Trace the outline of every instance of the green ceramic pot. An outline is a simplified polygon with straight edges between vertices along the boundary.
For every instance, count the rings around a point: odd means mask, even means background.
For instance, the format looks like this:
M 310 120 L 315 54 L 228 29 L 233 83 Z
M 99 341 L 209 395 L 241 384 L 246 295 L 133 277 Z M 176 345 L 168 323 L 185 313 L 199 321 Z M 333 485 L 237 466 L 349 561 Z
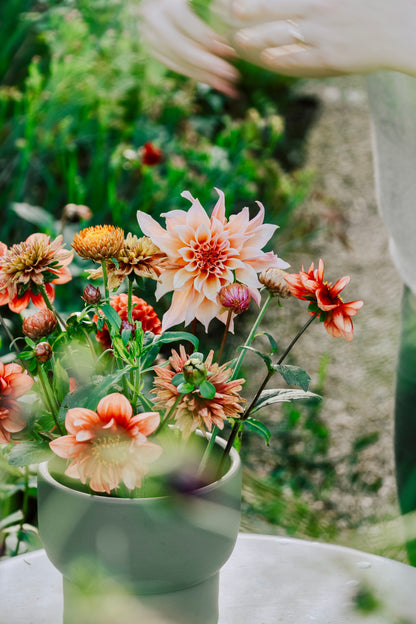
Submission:
M 47 462 L 39 465 L 38 488 L 38 514 L 40 535 L 49 559 L 64 576 L 64 624 L 131 624 L 138 621 L 147 624 L 216 624 L 218 620 L 218 585 L 220 569 L 232 553 L 239 530 L 241 489 L 241 464 L 239 454 L 233 449 L 230 455 L 229 465 L 224 475 L 215 482 L 186 493 L 176 491 L 170 495 L 151 498 L 115 498 L 90 494 L 73 489 L 57 481 L 51 474 Z M 223 447 L 226 443 L 217 437 L 216 444 Z

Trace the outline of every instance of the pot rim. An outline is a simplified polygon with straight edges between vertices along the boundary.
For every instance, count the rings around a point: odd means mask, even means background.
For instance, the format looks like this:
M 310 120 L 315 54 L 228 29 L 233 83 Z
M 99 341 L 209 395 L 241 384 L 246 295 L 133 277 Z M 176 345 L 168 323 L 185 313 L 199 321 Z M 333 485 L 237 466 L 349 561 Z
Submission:
M 93 499 L 100 501 L 104 504 L 111 504 L 117 501 L 117 504 L 130 504 L 142 501 L 161 501 L 169 499 L 170 495 L 162 496 L 137 498 L 115 497 L 108 496 L 83 492 L 69 487 L 61 483 L 51 475 L 48 468 L 49 460 L 38 464 L 38 471 L 42 478 L 52 486 L 63 491 L 68 491 L 74 495 L 83 498 Z M 195 490 L 196 493 L 203 494 L 220 487 L 233 478 L 240 469 L 241 465 L 241 457 L 234 447 L 230 449 L 229 457 L 231 463 L 226 473 L 221 478 Z M 227 443 L 223 438 L 217 436 L 214 442 L 225 448 Z

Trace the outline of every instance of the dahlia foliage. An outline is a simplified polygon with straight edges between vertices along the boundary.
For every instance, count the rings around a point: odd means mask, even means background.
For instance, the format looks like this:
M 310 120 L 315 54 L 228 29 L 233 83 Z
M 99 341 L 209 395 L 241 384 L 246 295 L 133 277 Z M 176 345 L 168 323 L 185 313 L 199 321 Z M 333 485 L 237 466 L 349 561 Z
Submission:
M 24 337 L 15 341 L 13 318 L 0 319 L 17 355 L 0 360 L 0 443 L 13 466 L 23 466 L 54 458 L 58 478 L 69 481 L 73 487 L 113 496 L 144 496 L 153 491 L 167 493 L 172 476 L 192 439 L 196 442 L 198 466 L 192 468 L 203 480 L 205 467 L 215 461 L 217 475 L 228 452 L 246 428 L 261 434 L 268 444 L 271 432 L 256 418 L 262 407 L 285 400 L 310 397 L 307 374 L 297 366 L 281 366 L 284 358 L 314 318 L 320 318 L 329 335 L 353 339 L 352 318 L 362 305 L 362 301 L 344 302 L 339 295 L 350 280 L 346 276 L 333 283 L 324 281 L 324 263 L 296 273 L 287 273 L 288 263 L 266 247 L 278 226 L 264 223 L 265 209 L 259 201 L 253 217 L 248 208 L 227 215 L 224 194 L 218 189 L 218 199 L 210 214 L 188 191 L 182 194 L 191 204 L 188 210 L 178 209 L 163 215 L 165 227 L 145 213 L 138 211 L 139 232 L 125 234 L 122 228 L 106 224 L 84 228 L 74 235 L 70 249 L 65 245 L 61 234 L 53 238 L 37 232 L 22 242 L 8 247 L 0 241 L 0 305 L 23 315 L 20 325 Z M 266 311 L 273 301 L 281 302 L 291 296 L 309 302 L 305 324 L 278 357 L 280 347 L 269 333 L 270 349 L 264 353 L 252 346 Z M 76 256 L 75 275 L 83 269 L 87 281 L 76 311 L 64 312 L 54 305 L 55 287 L 72 279 L 69 266 Z M 231 355 L 227 341 L 237 319 L 248 310 L 257 310 L 255 320 L 242 347 Z M 258 390 L 247 387 L 242 365 L 248 350 L 257 355 L 261 365 L 266 364 L 265 376 Z M 228 440 L 222 457 L 215 457 L 213 441 L 219 431 Z M 157 302 L 163 298 L 165 313 L 160 315 L 147 300 L 153 282 Z M 280 388 L 263 390 L 266 384 L 276 372 Z M 145 157 L 151 160 L 160 156 L 148 146 Z M 207 350 L 205 334 L 216 324 Z M 61 224 L 68 218 L 66 206 Z M 83 215 L 92 216 L 83 205 Z M 300 388 L 280 387 L 286 383 Z

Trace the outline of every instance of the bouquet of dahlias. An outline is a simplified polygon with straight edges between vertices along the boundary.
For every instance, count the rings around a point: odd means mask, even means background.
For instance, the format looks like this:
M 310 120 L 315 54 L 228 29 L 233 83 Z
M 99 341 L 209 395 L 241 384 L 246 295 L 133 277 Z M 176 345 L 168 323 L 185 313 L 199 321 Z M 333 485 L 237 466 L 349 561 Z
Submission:
M 0 304 L 22 316 L 22 339 L 10 337 L 17 356 L 0 365 L 0 445 L 6 445 L 9 462 L 15 466 L 35 464 L 57 455 L 64 463 L 63 473 L 86 491 L 112 496 L 149 496 L 149 492 L 161 493 L 196 437 L 205 444 L 196 453 L 195 483 L 205 483 L 215 438 L 220 430 L 228 440 L 223 455 L 216 460 L 215 475 L 219 475 L 230 448 L 239 442 L 244 427 L 257 432 L 269 442 L 270 432 L 257 417 L 262 408 L 274 403 L 313 396 L 308 390 L 309 376 L 300 368 L 283 364 L 286 355 L 313 320 L 319 318 L 330 335 L 353 339 L 352 317 L 362 305 L 362 301 L 344 302 L 339 295 L 350 279 L 345 276 L 333 284 L 324 281 L 324 262 L 294 274 L 287 273 L 288 264 L 271 251 L 262 251 L 278 226 L 264 224 L 264 208 L 259 201 L 257 215 L 250 219 L 248 207 L 227 217 L 223 193 L 217 190 L 219 198 L 210 216 L 188 191 L 181 195 L 192 203 L 188 211 L 176 209 L 165 215 L 165 228 L 148 215 L 138 211 L 139 234 L 125 234 L 121 228 L 107 225 L 84 228 L 73 237 L 72 249 L 65 248 L 61 234 L 53 240 L 40 232 L 9 248 L 0 242 Z M 274 338 L 268 334 L 271 350 L 264 354 L 251 346 L 270 303 L 290 295 L 308 302 L 308 321 L 280 355 Z M 55 289 L 71 280 L 70 265 L 75 254 L 91 264 L 79 311 L 64 316 L 54 307 Z M 260 310 L 248 336 L 231 361 L 222 362 L 227 335 L 234 330 L 235 317 L 247 310 L 252 299 Z M 241 365 L 248 350 L 255 351 L 267 367 L 259 389 L 245 388 Z M 156 311 L 141 298 L 137 287 L 145 280 L 156 280 L 156 300 L 172 292 L 170 306 L 160 321 Z M 224 324 L 224 333 L 217 346 L 206 353 L 199 351 L 198 322 L 206 329 L 215 317 Z M 275 373 L 286 387 L 264 389 Z M 155 490 L 148 486 L 155 479 Z

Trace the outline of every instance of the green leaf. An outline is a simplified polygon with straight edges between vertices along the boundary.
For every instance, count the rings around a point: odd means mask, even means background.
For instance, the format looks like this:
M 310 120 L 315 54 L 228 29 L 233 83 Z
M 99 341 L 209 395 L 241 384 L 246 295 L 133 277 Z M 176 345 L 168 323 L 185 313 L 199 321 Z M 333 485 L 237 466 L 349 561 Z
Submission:
M 274 370 L 279 373 L 280 373 L 288 385 L 294 385 L 298 386 L 304 390 L 305 392 L 308 391 L 311 378 L 304 370 L 297 366 L 289 365 L 278 365 L 274 365 Z
M 181 331 L 179 332 L 166 332 L 160 335 L 156 336 L 155 342 L 159 343 L 170 343 L 174 342 L 187 341 L 192 344 L 197 351 L 199 345 L 199 341 L 197 337 L 190 333 Z
M 270 355 L 262 353 L 263 352 L 258 351 L 258 350 L 248 346 L 240 346 L 239 349 L 248 350 L 255 353 L 264 360 L 269 371 L 274 371 L 274 366 L 271 358 Z
M 21 510 L 17 510 L 19 511 L 16 511 L 4 518 L 0 521 L 0 531 L 1 531 L 5 528 L 12 525 L 17 524 L 22 520 L 23 516 L 23 514 Z
M 185 394 L 193 391 L 195 387 L 195 385 L 191 383 L 185 382 L 179 385 L 177 389 L 180 394 Z
M 321 397 L 314 393 L 296 389 L 269 389 L 263 391 L 251 412 L 252 415 L 265 407 L 276 403 L 285 402 L 302 399 L 317 398 L 321 399 Z
M 121 318 L 112 306 L 108 304 L 103 304 L 100 308 L 106 318 L 110 333 L 113 331 L 113 333 L 117 333 L 120 331 L 121 323 Z
M 60 404 L 69 391 L 69 377 L 67 372 L 61 364 L 59 359 L 57 359 L 54 367 L 53 386 L 53 390 L 56 397 Z
M 268 339 L 270 343 L 272 351 L 273 354 L 277 352 L 278 348 L 277 342 L 271 334 L 267 332 L 261 332 L 258 334 L 256 334 L 256 338 L 258 336 L 265 335 Z
M 145 411 L 156 411 L 154 405 L 145 395 L 141 394 L 140 393 L 139 399 Z
M 214 385 L 209 382 L 205 380 L 199 386 L 199 391 L 202 397 L 208 399 L 213 399 L 216 393 L 216 389 Z
M 123 329 L 121 333 L 121 337 L 123 345 L 126 346 L 127 346 L 131 336 L 131 329 Z
M 171 379 L 171 383 L 176 386 L 178 386 L 182 383 L 184 383 L 185 379 L 183 373 L 181 372 L 176 374 L 175 374 L 173 378 Z
M 28 222 L 41 227 L 42 229 L 47 230 L 52 233 L 55 233 L 55 223 L 52 215 L 41 207 L 31 205 L 27 203 L 15 203 L 17 202 L 11 204 L 11 209 L 21 218 Z
M 261 422 L 253 418 L 249 417 L 244 421 L 244 426 L 248 429 L 258 434 L 264 438 L 266 442 L 266 445 L 269 445 L 270 440 L 271 436 L 271 433 L 267 427 Z
M 31 464 L 37 464 L 50 459 L 52 452 L 47 442 L 45 441 L 28 441 L 15 445 L 9 453 L 9 463 L 14 466 L 22 467 Z

